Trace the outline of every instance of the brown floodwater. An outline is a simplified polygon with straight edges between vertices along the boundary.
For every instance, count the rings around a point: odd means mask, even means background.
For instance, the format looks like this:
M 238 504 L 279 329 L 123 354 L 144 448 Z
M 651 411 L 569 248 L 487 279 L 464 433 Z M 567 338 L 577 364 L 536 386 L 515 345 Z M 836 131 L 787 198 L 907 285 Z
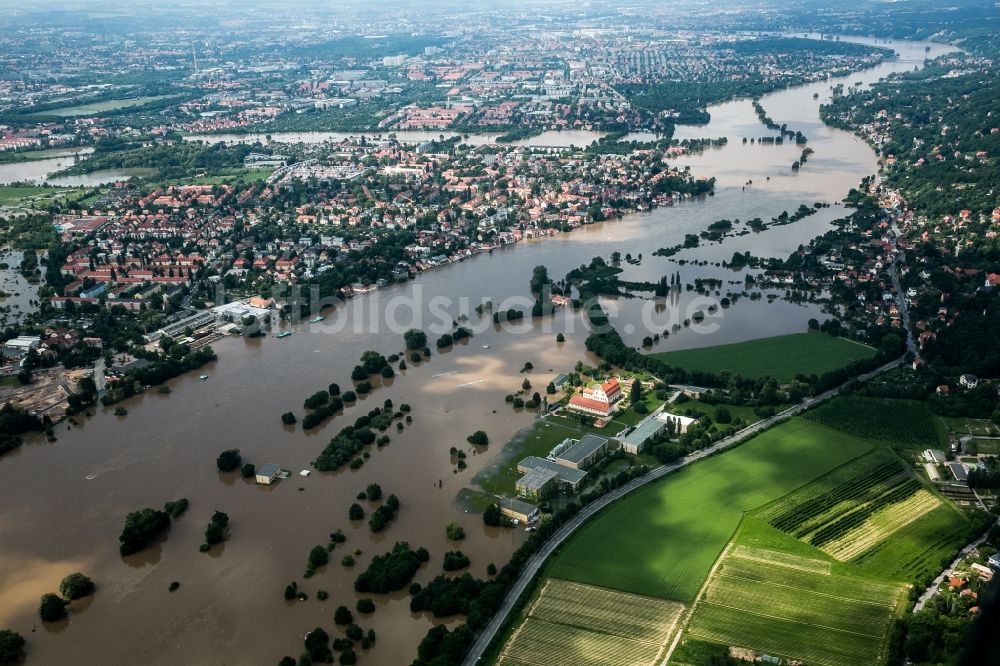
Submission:
M 707 275 L 741 283 L 744 275 L 711 265 L 686 267 L 651 254 L 720 218 L 770 217 L 813 201 L 835 202 L 875 167 L 875 156 L 862 141 L 819 124 L 813 92 L 829 91 L 827 82 L 768 95 L 762 102 L 773 118 L 805 132 L 816 152 L 798 174 L 789 173 L 798 147 L 743 147 L 740 137 L 763 135 L 748 101 L 714 107 L 711 127 L 690 129 L 691 136 L 730 136 L 729 146 L 685 159 L 696 174 L 719 176 L 718 195 L 582 229 L 553 239 L 530 241 L 422 274 L 418 280 L 357 298 L 317 325 L 300 324 L 286 339 L 225 339 L 213 345 L 220 359 L 202 371 L 169 382 L 169 396 L 153 391 L 123 403 L 128 416 L 116 417 L 110 408 L 57 428 L 58 442 L 33 441 L 2 459 L 4 512 L 0 515 L 0 627 L 11 627 L 27 637 L 31 664 L 275 664 L 282 655 L 299 655 L 304 633 L 320 625 L 335 635 L 333 608 L 357 603 L 352 581 L 371 559 L 401 540 L 429 549 L 432 557 L 415 578 L 424 584 L 440 572 L 443 552 L 458 547 L 470 556 L 472 574 L 482 577 L 488 563 L 503 564 L 525 537 L 524 531 L 491 529 L 455 503 L 456 495 L 534 415 L 505 406 L 504 395 L 520 388 L 523 363 L 531 360 L 533 391 L 586 357 L 584 324 L 576 313 L 500 328 L 470 312 L 481 299 L 525 298 L 533 266 L 543 264 L 555 279 L 596 255 L 607 257 L 614 251 L 644 256 L 640 266 L 623 264 L 626 279 L 653 280 L 678 270 L 686 283 Z M 453 319 L 467 311 L 475 338 L 407 369 L 313 433 L 282 425 L 278 416 L 289 409 L 301 415 L 303 398 L 334 381 L 350 389 L 350 371 L 366 349 L 388 354 L 402 350 L 401 331 L 413 323 L 430 328 L 438 311 Z M 360 470 L 297 476 L 341 427 L 386 399 L 412 404 L 413 423 L 384 449 L 375 449 Z M 680 349 L 803 330 L 816 307 L 743 299 L 721 312 L 711 333 L 684 329 L 661 342 L 657 349 Z M 373 595 L 378 610 L 356 622 L 377 632 L 377 646 L 360 656 L 359 663 L 387 666 L 409 663 L 433 619 L 409 613 L 407 594 Z M 824 230 L 842 212 L 835 206 L 794 224 L 684 252 L 676 258 L 722 260 L 738 251 L 781 256 Z M 127 512 L 181 497 L 190 499 L 190 509 L 155 546 L 128 558 L 118 556 L 116 540 Z M 703 305 L 688 291 L 658 304 L 642 299 L 607 299 L 617 325 L 632 344 Z M 63 575 L 79 570 L 91 576 L 99 588 L 92 599 L 72 605 L 69 621 L 45 627 L 36 619 L 39 596 L 56 589 Z M 377 536 L 346 518 L 356 494 L 373 481 L 403 501 L 397 520 Z M 215 471 L 215 458 L 221 450 L 236 447 L 253 464 L 273 462 L 293 471 L 293 477 L 266 488 Z M 307 553 L 339 527 L 348 541 L 334 550 L 331 564 L 304 581 Z M 230 539 L 207 554 L 197 551 L 207 522 L 215 509 L 230 514 Z M 923 45 L 895 44 L 905 58 L 847 78 L 869 82 L 923 58 Z M 294 579 L 311 596 L 307 602 L 285 602 L 281 592 Z M 459 545 L 446 542 L 443 527 L 453 520 L 464 526 L 468 537 Z M 464 439 L 479 428 L 489 433 L 490 446 L 475 453 Z M 468 449 L 468 469 L 454 474 L 448 448 Z M 406 296 L 417 302 L 415 322 L 394 298 Z M 362 551 L 353 570 L 339 564 L 344 553 Z M 386 326 L 381 315 L 390 305 L 399 327 Z M 315 599 L 319 588 L 331 594 L 325 603 Z M 555 343 L 556 333 L 565 331 L 566 343 Z M 172 580 L 182 583 L 176 592 L 166 590 Z

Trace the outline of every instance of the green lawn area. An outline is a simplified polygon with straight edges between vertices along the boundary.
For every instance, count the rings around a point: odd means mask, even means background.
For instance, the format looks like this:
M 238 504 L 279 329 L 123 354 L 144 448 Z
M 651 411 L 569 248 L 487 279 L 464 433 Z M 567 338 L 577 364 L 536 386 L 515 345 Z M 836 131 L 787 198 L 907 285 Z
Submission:
M 476 513 L 482 513 L 488 507 L 496 503 L 496 497 L 490 494 L 478 491 L 468 488 L 461 489 L 456 497 L 455 503 L 458 508 Z
M 58 199 L 65 199 L 72 196 L 82 194 L 85 190 L 78 188 L 67 188 L 32 186 L 0 186 L 0 206 L 38 206 L 47 205 Z
M 641 489 L 618 502 L 582 527 L 554 558 L 548 571 L 552 576 L 615 589 L 691 603 L 712 566 L 735 531 L 744 513 L 771 502 L 871 449 L 873 443 L 798 417 L 767 431 L 734 450 L 696 464 Z
M 20 381 L 16 375 L 7 375 L 0 378 L 0 387 L 15 387 L 21 385 Z
M 876 352 L 873 348 L 842 338 L 838 338 L 820 333 L 800 333 L 760 339 L 739 343 L 689 350 L 662 352 L 651 355 L 668 364 L 686 369 L 715 373 L 728 372 L 748 377 L 759 377 L 770 376 L 781 382 L 791 381 L 797 374 L 818 375 L 841 368 L 852 362 L 874 356 Z
M 139 106 L 167 99 L 170 95 L 148 96 L 124 99 L 108 100 L 59 108 L 46 111 L 41 111 L 29 114 L 29 117 L 50 116 L 71 117 L 84 116 Z

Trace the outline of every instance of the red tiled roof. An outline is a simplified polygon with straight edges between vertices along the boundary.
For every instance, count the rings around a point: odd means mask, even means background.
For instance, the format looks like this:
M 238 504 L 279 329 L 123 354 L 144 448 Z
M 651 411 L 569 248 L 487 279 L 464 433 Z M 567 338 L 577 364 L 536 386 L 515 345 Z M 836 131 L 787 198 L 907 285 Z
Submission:
M 609 403 L 585 397 L 581 395 L 573 395 L 570 399 L 570 404 L 575 406 L 600 412 L 604 414 L 609 413 L 610 409 Z

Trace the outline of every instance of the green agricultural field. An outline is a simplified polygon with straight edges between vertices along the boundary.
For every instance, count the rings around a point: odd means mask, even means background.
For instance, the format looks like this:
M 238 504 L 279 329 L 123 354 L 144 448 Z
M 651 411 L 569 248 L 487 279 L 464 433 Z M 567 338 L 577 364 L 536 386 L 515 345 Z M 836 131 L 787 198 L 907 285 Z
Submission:
M 522 664 L 544 664 L 548 666 L 600 666 L 611 663 L 653 666 L 659 662 L 684 608 L 681 604 L 553 579 L 546 583 L 520 623 L 504 646 L 497 663 L 510 666 Z
M 639 490 L 608 508 L 581 528 L 563 547 L 547 571 L 551 576 L 619 590 L 691 603 L 714 563 L 739 524 L 743 514 L 783 496 L 872 448 L 872 443 L 801 418 L 794 418 L 761 434 L 736 449 L 700 462 Z
M 939 572 L 945 562 L 953 558 L 959 548 L 973 539 L 975 529 L 968 517 L 950 503 L 942 502 L 939 506 L 892 534 L 890 538 L 852 561 L 867 572 L 889 579 L 904 581 L 911 581 L 924 576 L 932 576 Z
M 969 536 L 970 524 L 964 515 L 918 481 L 911 469 L 888 450 L 880 449 L 840 467 L 806 486 L 754 512 L 754 518 L 818 548 L 839 560 L 852 562 L 874 575 L 894 580 L 908 581 L 933 570 Z
M 126 99 L 108 100 L 36 112 L 28 115 L 33 117 L 46 116 L 73 117 L 92 115 L 140 106 L 166 99 L 172 96 L 164 95 L 162 96 L 148 96 Z
M 807 412 L 806 418 L 855 435 L 885 442 L 894 447 L 911 449 L 936 448 L 948 444 L 941 437 L 930 412 L 924 403 L 910 400 L 892 400 L 850 396 L 836 399 Z
M 704 642 L 740 647 L 760 654 L 769 654 L 823 666 L 848 666 L 880 663 L 884 658 L 887 640 L 894 617 L 900 612 L 906 593 L 906 586 L 862 577 L 851 568 L 825 560 L 823 554 L 811 549 L 814 556 L 801 555 L 801 545 L 790 538 L 769 534 L 766 527 L 748 518 L 699 600 L 688 628 L 684 643 L 691 639 L 704 650 Z M 769 547 L 759 546 L 762 539 Z
M 781 382 L 790 382 L 797 374 L 818 375 L 841 368 L 855 361 L 874 357 L 876 349 L 842 338 L 838 338 L 820 333 L 802 333 L 760 339 L 739 343 L 689 350 L 662 352 L 652 355 L 665 363 L 688 370 L 716 373 L 726 372 L 747 377 L 761 377 L 770 376 Z

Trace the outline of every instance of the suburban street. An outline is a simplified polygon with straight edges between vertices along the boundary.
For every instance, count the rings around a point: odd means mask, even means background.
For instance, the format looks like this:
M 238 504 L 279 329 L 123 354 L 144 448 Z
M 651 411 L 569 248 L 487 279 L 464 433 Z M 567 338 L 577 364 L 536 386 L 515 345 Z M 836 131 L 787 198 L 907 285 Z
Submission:
M 921 595 L 911 611 L 915 613 L 923 609 L 926 604 L 937 592 L 937 591 L 946 578 L 951 576 L 957 566 L 972 550 L 976 548 L 986 540 L 988 534 L 988 530 L 980 537 L 963 548 L 952 562 L 938 575 Z
M 903 328 L 906 333 L 906 342 L 907 350 L 913 353 L 915 357 L 919 357 L 918 350 L 913 336 L 909 316 L 905 293 L 903 291 L 898 276 L 897 265 L 905 262 L 905 254 L 902 250 L 898 250 L 897 239 L 899 235 L 899 231 L 894 219 L 893 226 L 894 233 L 891 241 L 893 248 L 899 252 L 896 261 L 891 263 L 887 269 L 896 295 L 897 306 L 899 310 L 900 317 Z
M 575 516 L 556 531 L 537 553 L 531 557 L 499 610 L 472 646 L 464 662 L 464 666 L 473 666 L 479 663 L 488 647 L 505 623 L 521 596 L 533 580 L 549 557 L 584 523 L 609 505 L 639 488 L 679 469 L 727 449 L 815 405 L 838 395 L 845 385 L 841 385 L 803 401 L 771 417 L 759 421 L 728 437 L 722 439 L 709 447 L 693 453 L 672 464 L 660 466 L 599 498 L 585 507 Z M 862 382 L 902 364 L 901 358 L 855 378 Z

